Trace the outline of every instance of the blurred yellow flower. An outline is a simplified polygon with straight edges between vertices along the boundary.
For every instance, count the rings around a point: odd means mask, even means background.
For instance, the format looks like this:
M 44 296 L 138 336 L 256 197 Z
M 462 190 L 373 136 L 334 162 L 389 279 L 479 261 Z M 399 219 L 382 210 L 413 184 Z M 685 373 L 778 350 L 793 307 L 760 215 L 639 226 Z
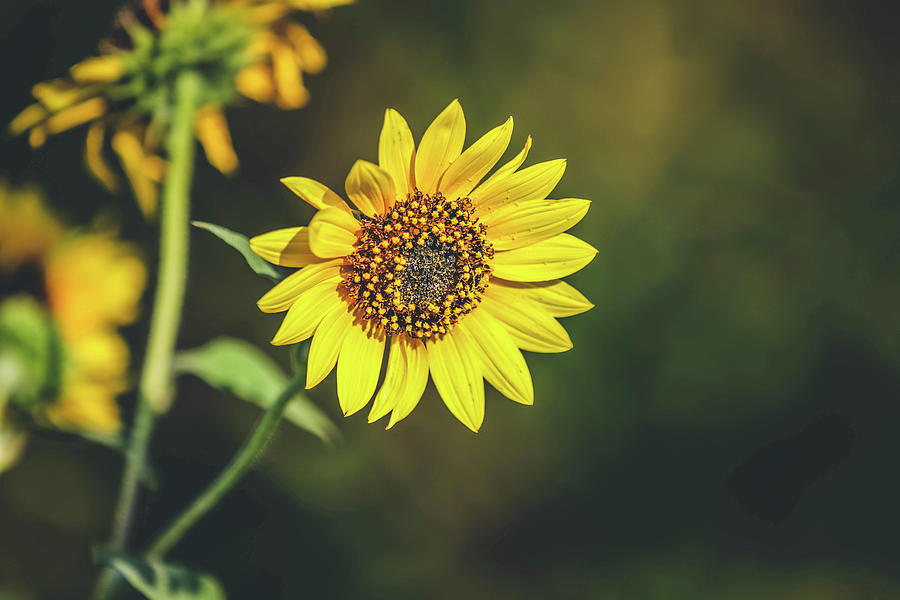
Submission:
M 289 109 L 301 108 L 309 98 L 301 74 L 321 72 L 326 62 L 325 50 L 294 17 L 300 11 L 322 11 L 336 6 L 350 4 L 354 0 L 133 0 L 118 14 L 112 35 L 101 43 L 101 54 L 72 66 L 68 77 L 35 84 L 32 93 L 37 102 L 27 107 L 9 125 L 13 135 L 28 133 L 31 146 L 43 146 L 48 136 L 88 123 L 84 157 L 89 172 L 111 192 L 119 186 L 119 177 L 103 157 L 107 134 L 142 211 L 149 216 L 156 212 L 158 185 L 165 176 L 166 162 L 159 154 L 171 97 L 172 72 L 193 67 L 205 75 L 205 95 L 195 123 L 196 134 L 210 163 L 226 175 L 239 166 L 222 109 L 239 93 L 251 99 Z
M 139 301 L 146 282 L 145 266 L 131 246 L 114 238 L 110 233 L 97 233 L 71 235 L 61 241 L 45 259 L 45 282 L 48 305 L 62 339 L 67 363 L 60 397 L 48 407 L 46 415 L 56 426 L 109 434 L 116 433 L 121 425 L 115 397 L 127 389 L 128 347 L 115 328 L 135 321 Z
M 39 260 L 58 241 L 62 234 L 62 228 L 57 220 L 45 210 L 39 191 L 33 187 L 18 189 L 12 188 L 4 181 L 0 179 L 0 273 L 11 270 L 24 263 Z
M 23 369 L 17 369 L 12 359 L 16 335 L 0 335 L 0 371 L 0 407 L 0 469 L 21 446 L 24 434 L 11 415 L 9 406 L 16 406 L 16 390 L 21 387 L 35 391 L 18 407 L 27 412 L 28 420 L 90 436 L 109 437 L 119 432 L 120 420 L 116 397 L 128 388 L 129 350 L 116 328 L 136 320 L 138 304 L 146 283 L 146 269 L 133 247 L 117 239 L 108 231 L 67 232 L 61 222 L 48 211 L 38 191 L 32 187 L 17 191 L 3 186 L 0 190 L 0 245 L 3 269 L 9 274 L 28 262 L 40 267 L 43 275 L 43 290 L 19 290 L 36 296 L 26 303 L 24 296 L 9 298 L 0 307 L 15 303 L 37 306 L 37 297 L 46 298 L 44 311 L 54 337 L 58 337 L 60 352 L 48 351 L 53 367 L 41 370 L 26 362 Z M 48 381 L 15 382 L 25 372 L 42 374 Z M 26 245 L 21 241 L 31 235 L 42 244 Z M 3 323 L 5 327 L 14 329 L 19 325 L 14 318 Z M 24 337 L 32 338 L 35 334 L 26 332 Z
M 482 182 L 508 148 L 513 128 L 512 118 L 484 135 L 464 151 L 465 120 L 461 105 L 455 100 L 429 125 L 417 149 L 404 117 L 387 109 L 378 148 L 379 164 L 357 160 L 346 179 L 345 189 L 356 210 L 323 184 L 303 177 L 287 177 L 282 183 L 318 210 L 308 226 L 282 229 L 250 239 L 251 248 L 260 256 L 280 266 L 301 267 L 265 294 L 257 303 L 263 312 L 288 312 L 272 344 L 293 344 L 312 337 L 307 368 L 307 387 L 316 386 L 337 364 L 337 392 L 345 416 L 360 411 L 376 394 L 369 417 L 370 423 L 391 413 L 388 428 L 407 416 L 417 404 L 430 376 L 450 412 L 474 432 L 480 428 L 484 417 L 484 378 L 511 400 L 529 405 L 533 402 L 532 378 L 520 349 L 538 352 L 563 352 L 573 347 L 568 335 L 556 319 L 590 310 L 592 303 L 562 279 L 587 265 L 597 253 L 593 247 L 564 232 L 581 220 L 591 203 L 582 199 L 546 199 L 565 172 L 565 160 L 550 160 L 519 170 L 532 144 L 529 136 L 523 151 Z M 390 348 L 383 385 L 375 395 L 386 345 Z

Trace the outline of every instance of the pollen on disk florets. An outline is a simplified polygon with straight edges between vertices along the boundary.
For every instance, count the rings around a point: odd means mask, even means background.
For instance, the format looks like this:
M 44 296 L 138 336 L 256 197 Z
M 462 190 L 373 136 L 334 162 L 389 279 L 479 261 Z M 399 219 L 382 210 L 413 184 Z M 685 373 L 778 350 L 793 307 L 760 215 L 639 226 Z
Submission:
M 469 312 L 478 304 L 490 278 L 489 260 L 493 257 L 493 248 L 486 238 L 484 225 L 474 216 L 472 202 L 467 198 L 448 200 L 441 194 L 427 195 L 418 190 L 397 201 L 387 214 L 363 220 L 361 235 L 343 270 L 343 286 L 348 290 L 350 300 L 360 311 L 360 315 L 393 334 L 404 333 L 412 337 L 427 338 L 447 332 L 460 316 Z

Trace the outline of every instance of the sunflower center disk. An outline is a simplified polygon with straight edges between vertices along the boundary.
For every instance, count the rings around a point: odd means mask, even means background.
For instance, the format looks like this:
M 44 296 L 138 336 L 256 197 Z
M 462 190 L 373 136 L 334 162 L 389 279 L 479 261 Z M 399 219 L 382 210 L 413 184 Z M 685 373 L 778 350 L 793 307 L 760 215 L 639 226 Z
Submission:
M 493 249 L 485 236 L 485 226 L 474 217 L 472 203 L 468 198 L 448 200 L 439 193 L 432 196 L 417 191 L 396 202 L 389 213 L 362 221 L 362 232 L 355 251 L 343 271 L 343 285 L 349 293 L 350 302 L 359 308 L 363 317 L 375 322 L 388 333 L 404 333 L 413 337 L 426 338 L 446 333 L 461 315 L 468 313 L 477 305 L 488 283 L 491 269 L 488 262 L 493 256 Z

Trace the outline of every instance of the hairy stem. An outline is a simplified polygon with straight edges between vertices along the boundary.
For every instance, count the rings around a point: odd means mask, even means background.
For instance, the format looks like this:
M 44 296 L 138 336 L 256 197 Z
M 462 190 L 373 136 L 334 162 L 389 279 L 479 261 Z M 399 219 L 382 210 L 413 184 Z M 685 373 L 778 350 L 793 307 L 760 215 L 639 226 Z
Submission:
M 220 474 L 172 523 L 151 545 L 147 554 L 151 557 L 160 557 L 168 551 L 205 515 L 231 490 L 252 467 L 261 456 L 269 444 L 287 406 L 292 399 L 304 386 L 305 374 L 301 372 L 293 377 L 265 413 L 248 439 L 226 468 Z
M 169 163 L 162 195 L 160 252 L 157 284 L 148 339 L 138 393 L 138 405 L 126 451 L 124 468 L 109 544 L 113 548 L 121 548 L 126 545 L 150 441 L 157 414 L 166 411 L 172 399 L 172 359 L 180 323 L 187 276 L 190 194 L 195 154 L 194 123 L 203 84 L 201 77 L 190 70 L 179 75 L 175 85 L 175 104 L 166 144 Z M 112 577 L 107 572 L 96 589 L 94 598 L 106 598 Z

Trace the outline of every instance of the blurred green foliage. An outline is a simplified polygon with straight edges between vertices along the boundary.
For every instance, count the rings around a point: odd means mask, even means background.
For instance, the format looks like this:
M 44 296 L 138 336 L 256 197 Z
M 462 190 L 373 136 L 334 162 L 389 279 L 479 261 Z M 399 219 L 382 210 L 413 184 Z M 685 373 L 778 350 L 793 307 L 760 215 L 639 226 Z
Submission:
M 6 410 L 21 409 L 28 415 L 43 402 L 48 402 L 55 398 L 61 384 L 64 358 L 62 344 L 51 317 L 29 296 L 13 296 L 0 303 L 0 415 Z
M 471 138 L 514 115 L 513 153 L 533 134 L 532 162 L 566 156 L 569 170 L 555 194 L 593 199 L 593 208 L 573 232 L 601 250 L 593 264 L 570 279 L 597 307 L 565 321 L 576 347 L 563 355 L 530 355 L 536 402 L 526 409 L 489 392 L 485 427 L 475 436 L 454 421 L 431 390 L 411 417 L 388 433 L 359 417 L 340 418 L 332 376 L 309 394 L 341 427 L 346 444 L 331 451 L 307 435 L 285 428 L 254 475 L 172 553 L 173 559 L 216 575 L 233 598 L 360 597 L 426 598 L 728 598 L 846 599 L 900 596 L 893 528 L 900 492 L 893 483 L 900 383 L 900 313 L 898 44 L 890 2 L 591 1 L 364 0 L 309 25 L 330 54 L 328 69 L 308 81 L 312 104 L 295 114 L 252 105 L 228 113 L 242 171 L 231 181 L 199 162 L 193 216 L 251 235 L 308 221 L 311 212 L 277 181 L 287 175 L 308 175 L 339 189 L 355 158 L 374 159 L 384 107 L 400 109 L 417 137 L 450 98 L 461 98 Z M 82 598 L 91 581 L 88 547 L 105 534 L 120 459 L 101 449 L 50 438 L 33 440 L 22 463 L 0 481 L 0 598 Z M 157 433 L 153 450 L 162 486 L 141 518 L 138 537 L 146 540 L 224 465 L 257 416 L 255 409 L 186 379 L 178 403 Z M 11 118 L 28 100 L 28 88 L 92 52 L 117 3 L 105 0 L 87 12 L 77 3 L 46 0 L 0 6 L 0 50 L 25 60 L 5 61 L 1 117 Z M 212 237 L 195 230 L 183 347 L 193 347 L 221 334 L 250 340 L 264 347 L 278 323 L 253 305 L 269 285 L 249 272 L 241 258 Z M 82 172 L 79 135 L 54 139 L 44 153 L 32 154 L 21 140 L 4 141 L 3 176 L 42 183 L 57 206 L 85 222 L 102 210 L 119 216 L 124 234 L 153 247 L 153 235 L 127 197 L 109 198 Z M 287 352 L 270 351 L 286 367 Z

